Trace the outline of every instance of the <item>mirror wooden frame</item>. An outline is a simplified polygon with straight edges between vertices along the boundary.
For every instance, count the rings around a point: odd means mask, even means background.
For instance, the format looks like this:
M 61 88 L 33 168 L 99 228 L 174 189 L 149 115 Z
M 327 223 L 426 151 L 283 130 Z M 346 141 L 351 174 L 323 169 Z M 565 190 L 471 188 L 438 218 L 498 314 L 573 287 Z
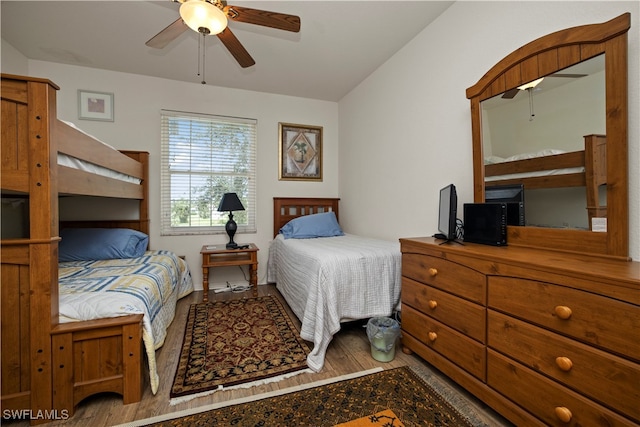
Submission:
M 496 64 L 473 86 L 467 89 L 466 94 L 471 103 L 474 179 L 474 202 L 479 203 L 484 202 L 485 181 L 480 102 L 526 83 L 599 55 L 605 54 L 607 163 L 607 232 L 522 226 L 506 228 L 508 245 L 526 246 L 581 253 L 587 253 L 628 259 L 629 243 L 628 148 L 628 79 L 627 52 L 628 46 L 627 33 L 630 27 L 630 14 L 626 13 L 604 23 L 580 26 L 558 31 L 534 40 L 511 53 Z

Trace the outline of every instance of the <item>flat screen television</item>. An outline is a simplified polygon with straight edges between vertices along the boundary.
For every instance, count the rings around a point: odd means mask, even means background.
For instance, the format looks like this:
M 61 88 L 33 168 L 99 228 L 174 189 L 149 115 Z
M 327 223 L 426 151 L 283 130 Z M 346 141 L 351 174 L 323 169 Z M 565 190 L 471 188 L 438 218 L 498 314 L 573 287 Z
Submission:
M 449 241 L 456 240 L 457 212 L 457 194 L 454 184 L 450 184 L 440 190 L 439 197 L 439 208 L 438 229 L 439 233 L 434 236 L 437 238 Z
M 513 184 L 511 185 L 485 186 L 485 203 L 507 203 L 507 225 L 524 226 L 525 224 L 524 184 Z

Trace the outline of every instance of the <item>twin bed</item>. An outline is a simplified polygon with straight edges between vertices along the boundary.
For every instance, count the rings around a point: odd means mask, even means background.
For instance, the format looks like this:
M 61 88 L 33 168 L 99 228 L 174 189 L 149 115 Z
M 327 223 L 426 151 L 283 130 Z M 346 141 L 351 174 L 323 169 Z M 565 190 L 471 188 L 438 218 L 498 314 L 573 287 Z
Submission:
M 334 334 L 340 330 L 340 323 L 354 320 L 385 316 L 389 317 L 399 308 L 401 283 L 401 257 L 399 241 L 393 242 L 342 233 L 337 223 L 339 212 L 337 198 L 274 198 L 274 239 L 270 246 L 266 281 L 274 283 L 301 322 L 301 337 L 315 344 L 307 359 L 308 366 L 316 372 L 322 369 L 326 352 Z M 320 223 L 312 217 L 328 214 Z M 333 224 L 331 218 L 336 218 Z
M 1 239 L 2 407 L 6 409 L 41 411 L 65 410 L 72 416 L 75 406 L 86 397 L 102 392 L 114 392 L 122 395 L 125 404 L 140 401 L 145 381 L 143 370 L 146 351 L 152 393 L 157 390 L 158 377 L 155 371 L 155 351 L 164 341 L 166 328 L 174 317 L 176 300 L 194 290 L 185 261 L 167 251 L 147 251 L 148 239 L 136 244 L 136 254 L 123 253 L 122 259 L 109 260 L 89 255 L 92 250 L 84 249 L 85 258 L 60 262 L 59 256 L 65 251 L 60 235 L 69 228 L 84 228 L 79 234 L 85 238 L 97 229 L 149 237 L 148 191 L 148 153 L 139 151 L 118 151 L 57 118 L 56 107 L 57 85 L 46 79 L 2 74 L 2 166 L 1 186 L 3 198 L 19 199 L 27 208 L 24 234 Z M 75 195 L 137 200 L 137 219 L 60 222 L 58 215 L 59 197 Z M 102 250 L 111 245 L 126 247 L 129 240 L 117 238 L 109 244 L 103 235 L 93 241 L 93 247 Z
M 172 252 L 164 250 L 148 250 L 139 256 L 111 259 L 91 259 L 59 263 L 59 320 L 62 328 L 68 323 L 142 314 L 142 329 L 141 336 L 148 366 L 150 388 L 153 394 L 157 392 L 160 381 L 156 366 L 155 351 L 163 345 L 169 326 L 174 319 L 177 301 L 193 291 L 193 284 L 188 267 L 185 261 Z

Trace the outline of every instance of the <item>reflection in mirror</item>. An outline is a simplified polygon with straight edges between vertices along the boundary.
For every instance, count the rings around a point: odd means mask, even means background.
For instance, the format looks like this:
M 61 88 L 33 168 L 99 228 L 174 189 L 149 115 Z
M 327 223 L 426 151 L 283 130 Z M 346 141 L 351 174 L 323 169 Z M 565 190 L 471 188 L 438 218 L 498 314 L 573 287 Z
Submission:
M 625 13 L 606 22 L 573 27 L 547 34 L 520 47 L 496 63 L 465 93 L 470 101 L 473 155 L 473 171 L 474 203 L 485 202 L 485 188 L 498 182 L 484 180 L 488 176 L 573 167 L 585 167 L 585 173 L 566 174 L 502 181 L 502 185 L 524 183 L 525 189 L 582 187 L 593 189 L 588 192 L 588 215 L 600 225 L 606 222 L 606 228 L 588 230 L 551 227 L 507 227 L 507 237 L 510 245 L 628 258 L 629 242 L 628 139 L 628 32 L 631 26 L 631 13 Z M 490 165 L 484 165 L 483 125 L 481 102 L 531 81 L 559 72 L 564 72 L 570 67 L 601 55 L 605 65 L 605 111 L 606 133 L 585 136 L 585 151 L 581 151 Z M 535 114 L 533 124 L 543 115 L 538 94 L 532 96 Z M 606 207 L 598 206 L 598 187 L 606 183 Z M 531 110 L 527 109 L 524 115 L 528 122 Z M 558 140 L 545 135 L 545 142 Z M 559 124 L 568 127 L 568 121 Z M 526 194 L 524 204 L 529 204 Z M 491 140 L 496 138 L 491 131 Z
M 606 135 L 605 58 L 603 54 L 547 76 L 532 87 L 511 90 L 481 102 L 482 136 L 485 166 L 491 164 L 585 150 L 585 135 Z M 543 184 L 526 186 L 526 198 L 525 211 L 526 225 L 559 228 L 591 229 L 585 184 L 575 186 L 575 181 L 568 179 L 566 188 L 542 188 Z M 575 173 L 584 174 L 584 166 L 566 168 L 527 172 L 526 176 L 547 176 Z M 606 207 L 606 185 L 600 185 L 597 189 L 597 201 L 589 204 Z M 522 178 L 524 174 L 485 176 L 485 184 L 491 187 L 498 179 L 512 178 Z M 546 157 L 542 161 L 546 163 L 552 158 Z

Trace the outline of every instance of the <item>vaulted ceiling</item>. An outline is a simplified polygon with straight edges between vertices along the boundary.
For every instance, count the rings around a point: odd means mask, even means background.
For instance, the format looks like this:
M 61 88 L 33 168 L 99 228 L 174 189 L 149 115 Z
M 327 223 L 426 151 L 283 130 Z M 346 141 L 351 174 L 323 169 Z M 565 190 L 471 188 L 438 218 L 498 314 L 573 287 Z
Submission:
M 203 79 L 197 75 L 203 52 L 206 84 L 331 101 L 338 101 L 448 8 L 454 2 L 418 1 L 231 1 L 228 4 L 300 16 L 301 32 L 294 33 L 246 23 L 230 21 L 229 27 L 256 62 L 252 67 L 242 69 L 216 36 L 204 37 L 204 48 L 198 46 L 203 38 L 189 29 L 161 50 L 145 46 L 145 42 L 178 18 L 179 3 L 170 1 L 131 1 L 1 1 L 1 37 L 29 59 L 61 63 L 198 83 Z

